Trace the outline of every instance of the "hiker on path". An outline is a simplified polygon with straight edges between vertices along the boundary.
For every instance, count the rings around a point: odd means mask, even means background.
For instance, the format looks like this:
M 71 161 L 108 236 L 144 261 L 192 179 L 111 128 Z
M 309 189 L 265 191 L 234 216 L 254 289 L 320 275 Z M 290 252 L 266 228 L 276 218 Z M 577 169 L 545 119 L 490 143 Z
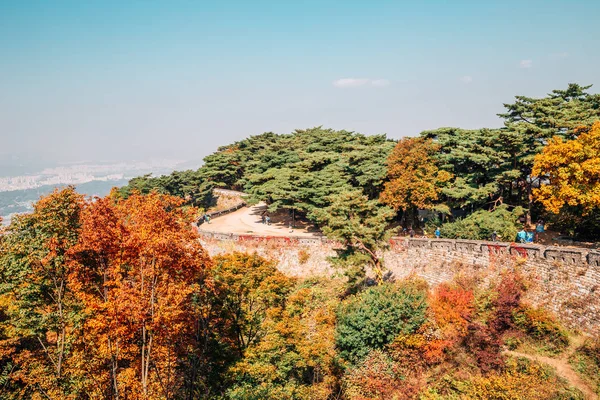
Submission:
M 441 235 L 441 232 L 439 227 L 438 226 L 434 232 L 436 238 L 439 239 L 440 239 Z
M 267 225 L 271 225 L 271 220 L 270 216 L 266 215 L 265 217 L 265 221 Z
M 412 238 L 414 238 L 415 234 L 415 232 L 412 227 L 411 227 L 409 231 L 409 236 Z
M 496 231 L 494 231 L 491 235 L 491 241 L 494 242 L 498 241 L 498 236 Z
M 210 216 L 207 214 L 205 214 L 204 217 L 204 221 L 208 224 L 210 224 Z

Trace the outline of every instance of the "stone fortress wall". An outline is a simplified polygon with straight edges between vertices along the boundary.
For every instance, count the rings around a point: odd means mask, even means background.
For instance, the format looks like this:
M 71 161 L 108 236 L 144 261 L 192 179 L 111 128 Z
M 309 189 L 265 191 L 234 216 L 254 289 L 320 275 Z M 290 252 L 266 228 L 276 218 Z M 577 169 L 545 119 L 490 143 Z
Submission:
M 530 284 L 527 294 L 528 299 L 532 304 L 544 307 L 552 311 L 571 328 L 590 333 L 600 334 L 600 251 L 573 247 L 561 247 L 486 241 L 395 237 L 390 240 L 390 248 L 382 254 L 385 267 L 395 279 L 415 275 L 425 280 L 432 286 L 452 280 L 459 274 L 486 282 L 495 279 L 506 268 L 519 268 L 527 277 Z M 334 256 L 339 245 L 325 237 L 273 236 L 213 232 L 202 230 L 200 234 L 204 246 L 211 255 L 236 251 L 257 251 L 261 256 L 274 260 L 281 271 L 291 276 L 304 277 L 342 274 L 331 266 L 328 257 Z M 234 211 L 245 205 L 242 193 L 216 188 L 216 192 L 240 197 L 240 204 L 229 210 L 222 210 L 217 216 Z
M 390 249 L 383 253 L 384 265 L 396 279 L 415 274 L 433 285 L 452 280 L 458 273 L 485 281 L 495 278 L 503 269 L 518 266 L 529 279 L 530 285 L 527 296 L 531 303 L 550 309 L 572 328 L 591 333 L 600 333 L 600 252 L 588 249 L 494 242 L 463 240 L 410 238 L 396 237 L 390 241 Z M 281 237 L 240 234 L 227 234 L 201 231 L 202 242 L 211 255 L 233 251 L 256 251 L 263 256 L 275 260 L 282 272 L 295 276 L 333 275 L 341 272 L 332 269 L 327 257 L 335 255 L 336 243 L 322 237 Z

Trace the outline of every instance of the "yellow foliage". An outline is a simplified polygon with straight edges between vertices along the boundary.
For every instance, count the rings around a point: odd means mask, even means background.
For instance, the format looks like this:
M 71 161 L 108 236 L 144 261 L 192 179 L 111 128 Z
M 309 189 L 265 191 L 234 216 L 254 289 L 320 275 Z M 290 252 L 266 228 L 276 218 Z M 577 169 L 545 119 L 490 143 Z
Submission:
M 241 381 L 250 382 L 249 387 L 238 385 L 230 391 L 230 398 L 254 398 L 275 399 L 286 398 L 323 400 L 331 398 L 337 385 L 335 370 L 336 351 L 335 346 L 335 310 L 337 303 L 338 290 L 327 285 L 304 282 L 288 296 L 285 308 L 274 308 L 269 310 L 267 317 L 261 326 L 265 333 L 261 340 L 247 348 L 244 358 L 229 371 Z
M 507 362 L 506 370 L 502 373 L 476 377 L 464 383 L 460 389 L 461 394 L 460 399 L 499 399 L 508 400 L 513 399 L 544 400 L 556 398 L 570 398 L 574 399 L 581 398 L 579 392 L 568 387 L 566 383 L 558 378 L 551 370 L 539 364 L 523 359 L 512 359 Z M 563 397 L 559 395 L 566 392 L 570 393 L 571 397 Z
M 563 141 L 560 137 L 556 137 L 551 140 L 541 153 L 536 156 L 532 172 L 533 176 L 545 177 L 549 178 L 549 184 L 544 184 L 539 188 L 534 189 L 533 193 L 535 198 L 544 205 L 546 209 L 554 213 L 559 213 L 562 207 L 566 205 L 573 206 L 581 206 L 585 215 L 594 209 L 600 206 L 600 121 L 596 121 L 589 131 L 581 133 L 575 140 Z
M 531 400 L 566 399 L 579 400 L 584 398 L 582 393 L 557 376 L 551 369 L 526 359 L 509 359 L 504 371 L 483 376 L 477 375 L 465 380 L 456 380 L 449 376 L 445 376 L 441 379 L 447 384 L 445 390 L 430 385 L 418 395 L 418 400 L 470 400 L 474 399 L 483 400 L 520 400 L 524 399 Z

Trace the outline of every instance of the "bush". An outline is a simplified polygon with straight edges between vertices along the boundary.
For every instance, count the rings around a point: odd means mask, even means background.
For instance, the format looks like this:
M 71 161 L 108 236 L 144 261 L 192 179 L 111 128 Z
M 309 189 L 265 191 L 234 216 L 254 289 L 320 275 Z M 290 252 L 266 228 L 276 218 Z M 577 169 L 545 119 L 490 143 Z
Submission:
M 381 399 L 398 399 L 415 398 L 419 391 L 421 384 L 418 378 L 414 377 L 407 377 L 400 370 L 401 364 L 397 363 L 385 353 L 380 350 L 373 350 L 355 367 L 347 371 L 343 378 L 344 397 L 350 400 Z
M 473 322 L 467 326 L 467 334 L 464 340 L 464 344 L 469 353 L 473 355 L 477 361 L 477 365 L 481 371 L 486 373 L 495 370 L 501 369 L 504 365 L 504 359 L 501 353 L 501 343 L 497 334 L 487 326 L 478 322 Z
M 600 338 L 594 339 L 587 339 L 583 345 L 577 349 L 573 355 L 568 360 L 573 367 L 591 387 L 595 390 L 596 394 L 600 394 Z
M 461 399 L 522 399 L 535 400 L 562 399 L 583 400 L 583 393 L 571 387 L 548 368 L 537 363 L 524 359 L 512 359 L 507 362 L 505 370 L 501 373 L 493 373 L 486 376 L 478 376 L 456 385 Z
M 447 283 L 443 283 L 438 286 L 431 297 L 429 308 L 433 318 L 446 335 L 451 337 L 464 334 L 469 321 L 474 311 L 474 296 L 472 290 L 466 290 L 457 286 L 453 286 Z
M 302 248 L 298 250 L 298 260 L 300 265 L 303 265 L 307 263 L 310 257 L 310 254 L 306 249 Z
M 502 241 L 513 241 L 520 227 L 519 218 L 524 212 L 523 207 L 516 207 L 513 211 L 509 211 L 507 205 L 501 205 L 493 211 L 480 210 L 475 212 L 464 219 L 460 219 L 454 222 L 443 224 L 440 230 L 443 237 L 457 239 L 489 240 L 492 233 L 495 231 Z
M 379 349 L 391 342 L 401 333 L 406 334 L 415 332 L 425 320 L 426 300 L 426 287 L 414 281 L 407 281 L 400 285 L 388 284 L 370 288 L 359 294 L 352 296 L 340 306 L 337 313 L 338 323 L 336 331 L 336 343 L 343 358 L 350 361 L 355 362 L 367 355 L 373 349 Z
M 497 334 L 500 335 L 514 327 L 513 317 L 514 313 L 520 306 L 521 299 L 524 294 L 526 289 L 523 278 L 519 273 L 512 271 L 505 271 L 497 288 L 497 297 L 492 301 L 493 313 L 488 324 L 491 329 Z
M 569 346 L 569 339 L 567 333 L 553 317 L 549 313 L 542 309 L 535 309 L 527 306 L 523 306 L 513 312 L 513 320 L 516 326 L 530 336 L 539 341 L 543 342 L 544 346 L 550 351 L 554 353 L 559 353 Z

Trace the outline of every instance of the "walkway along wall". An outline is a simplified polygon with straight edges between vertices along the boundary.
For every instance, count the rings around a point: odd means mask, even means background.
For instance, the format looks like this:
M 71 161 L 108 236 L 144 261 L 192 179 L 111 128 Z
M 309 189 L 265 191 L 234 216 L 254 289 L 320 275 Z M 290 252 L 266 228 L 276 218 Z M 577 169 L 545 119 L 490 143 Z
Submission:
M 220 194 L 239 198 L 239 202 L 233 206 L 229 208 L 221 210 L 218 210 L 206 213 L 195 222 L 198 227 L 204 223 L 204 216 L 209 216 L 211 219 L 234 212 L 247 205 L 247 204 L 243 199 L 244 193 L 232 190 L 215 188 L 213 191 L 214 194 Z
M 495 242 L 440 239 L 392 238 L 389 250 L 383 254 L 385 266 L 397 279 L 413 274 L 423 278 L 431 285 L 451 280 L 458 274 L 463 274 L 485 282 L 496 277 L 504 269 L 518 265 L 527 276 L 531 284 L 527 295 L 530 302 L 551 310 L 572 328 L 591 333 L 600 333 L 600 252 L 586 249 L 532 245 L 519 245 Z M 321 237 L 310 238 L 302 237 L 267 237 L 263 236 L 214 233 L 200 232 L 203 244 L 211 255 L 234 251 L 256 251 L 264 257 L 274 259 L 282 272 L 295 276 L 328 275 L 339 273 L 330 266 L 327 257 L 335 255 L 336 243 Z

